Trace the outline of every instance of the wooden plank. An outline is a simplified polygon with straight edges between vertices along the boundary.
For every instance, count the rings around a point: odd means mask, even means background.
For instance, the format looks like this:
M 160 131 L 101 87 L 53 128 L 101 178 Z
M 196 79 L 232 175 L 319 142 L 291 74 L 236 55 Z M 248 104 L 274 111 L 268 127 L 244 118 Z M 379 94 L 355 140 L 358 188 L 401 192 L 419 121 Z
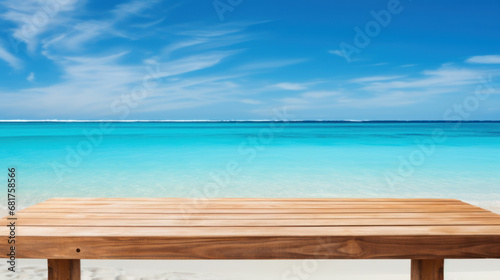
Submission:
M 81 267 L 79 259 L 48 259 L 48 280 L 81 280 Z
M 237 219 L 232 220 L 230 219 L 217 220 L 213 219 L 173 219 L 169 220 L 133 219 L 95 219 L 91 218 L 77 219 L 66 219 L 62 218 L 58 219 L 49 218 L 41 219 L 17 219 L 17 226 L 71 226 L 110 227 L 114 226 L 127 227 L 147 226 L 150 227 L 181 227 L 185 226 L 202 227 L 250 227 L 303 226 L 398 226 L 412 226 L 419 225 L 424 226 L 437 225 L 500 225 L 500 217 L 484 218 L 437 218 L 407 219 L 402 218 L 376 219 L 372 218 L 354 219 L 292 219 L 278 220 L 270 219 L 266 220 L 252 219 L 243 220 Z M 9 224 L 9 220 L 3 219 L 0 222 L 0 226 L 5 226 Z
M 207 200 L 214 201 L 236 201 L 240 202 L 249 201 L 262 201 L 267 202 L 271 201 L 286 202 L 286 201 L 295 202 L 303 201 L 318 202 L 322 201 L 327 202 L 337 201 L 351 202 L 353 201 L 358 202 L 415 202 L 419 201 L 424 202 L 462 202 L 461 200 L 455 199 L 425 198 L 171 198 L 173 197 L 165 198 L 161 198 L 157 197 L 151 198 L 123 197 L 122 198 L 116 197 L 105 198 L 101 197 L 92 198 L 81 198 L 61 197 L 59 198 L 53 198 L 46 200 L 46 202 L 57 201 L 117 201 L 121 202 L 126 201 L 145 201 L 150 202 L 181 201 L 186 202 Z
M 298 203 L 296 204 L 290 203 L 268 204 L 258 203 L 260 204 L 213 204 L 201 205 L 179 204 L 157 204 L 153 203 L 149 204 L 145 203 L 134 204 L 113 203 L 91 204 L 45 204 L 42 203 L 28 208 L 31 209 L 72 209 L 95 208 L 101 209 L 122 208 L 149 209 L 153 208 L 160 209 L 284 209 L 288 208 L 329 209 L 353 209 L 357 208 L 368 209 L 378 209 L 383 208 L 392 209 L 394 208 L 399 209 L 418 208 L 416 209 L 435 208 L 460 209 L 474 209 L 478 211 L 489 211 L 479 207 L 463 204 L 426 204 L 426 205 L 411 203 L 386 204 L 376 203 L 349 203 L 339 204 L 329 203 L 315 204 L 317 203 L 309 204 Z
M 127 207 L 140 208 L 176 209 L 182 208 L 205 209 L 225 209 L 230 208 L 249 209 L 262 208 L 266 209 L 281 208 L 301 208 L 318 209 L 341 208 L 347 209 L 360 208 L 376 209 L 379 208 L 416 208 L 439 207 L 454 209 L 473 208 L 478 210 L 487 211 L 487 210 L 474 206 L 456 203 L 457 204 L 427 203 L 384 203 L 266 203 L 241 203 L 243 204 L 235 203 L 231 204 L 227 203 L 215 203 L 199 205 L 189 204 L 175 204 L 153 203 L 111 203 L 90 204 L 86 203 L 64 204 L 55 203 L 49 204 L 41 203 L 29 208 L 32 209 L 42 209 L 95 208 L 123 208 Z
M 340 237 L 318 236 L 313 238 L 293 237 L 268 237 L 188 238 L 138 237 L 131 238 L 123 237 L 61 237 L 57 238 L 49 237 L 19 237 L 19 243 L 16 254 L 19 258 L 46 258 L 71 259 L 407 259 L 500 258 L 500 236 L 393 236 L 386 236 L 365 236 L 361 237 L 345 236 Z M 0 255 L 7 255 L 7 246 L 0 246 Z M 6 237 L 0 237 L 0 244 L 6 244 Z M 80 252 L 75 251 L 80 248 Z
M 320 208 L 343 207 L 353 208 L 360 207 L 418 207 L 446 207 L 459 208 L 463 207 L 476 208 L 480 208 L 460 201 L 449 202 L 433 201 L 391 201 L 387 202 L 379 201 L 353 201 L 349 202 L 341 201 L 321 201 L 317 202 L 305 201 L 276 201 L 272 200 L 266 201 L 229 201 L 231 200 L 215 201 L 210 200 L 204 201 L 173 201 L 169 199 L 168 200 L 140 201 L 123 201 L 111 200 L 99 201 L 101 200 L 89 201 L 85 200 L 67 201 L 63 200 L 55 201 L 46 201 L 30 207 L 41 208 L 96 207 L 127 207 L 131 206 L 136 207 L 160 207 L 167 208 L 192 207 L 231 208 L 298 208 Z
M 444 201 L 369 201 L 273 201 L 275 200 L 267 201 L 251 201 L 205 200 L 177 201 L 168 200 L 162 201 L 95 201 L 87 200 L 83 201 L 77 200 L 73 201 L 71 200 L 65 201 L 61 200 L 59 201 L 45 201 L 37 204 L 37 205 L 44 206 L 83 205 L 107 205 L 111 204 L 132 205 L 194 205 L 198 206 L 207 205 L 236 205 L 240 206 L 247 205 L 251 206 L 264 205 L 300 205 L 311 206 L 334 205 L 399 205 L 403 204 L 410 205 L 471 205 L 460 201 L 454 201 L 450 202 Z
M 215 202 L 202 204 L 186 203 L 173 203 L 151 202 L 113 202 L 91 203 L 84 202 L 74 203 L 54 203 L 56 202 L 47 203 L 43 202 L 31 207 L 49 208 L 86 207 L 120 207 L 130 206 L 135 207 L 153 207 L 176 208 L 181 207 L 230 208 L 234 207 L 239 208 L 298 208 L 318 208 L 341 207 L 399 207 L 403 206 L 420 207 L 470 207 L 477 208 L 479 207 L 464 203 L 443 203 L 421 202 L 389 203 L 391 202 L 368 202 L 364 203 L 360 202 L 322 202 L 318 203 L 310 202 L 282 202 L 271 202 L 267 203 L 261 202 L 245 202 L 239 203 L 235 202 L 231 203 L 227 202 Z
M 452 226 L 345 226 L 317 227 L 315 226 L 303 227 L 205 227 L 201 231 L 199 227 L 147 227 L 143 226 L 139 223 L 136 227 L 67 227 L 45 226 L 20 226 L 17 230 L 17 236 L 36 236 L 59 237 L 66 236 L 70 237 L 85 236 L 98 236 L 135 237 L 139 238 L 156 236 L 169 237 L 223 237 L 296 236 L 308 237 L 321 236 L 382 236 L 386 235 L 429 236 L 478 235 L 500 235 L 500 226 L 496 225 Z M 9 229 L 6 227 L 0 227 L 0 236 L 7 236 Z
M 424 199 L 216 199 L 205 200 L 168 198 L 140 198 L 124 199 L 120 198 L 76 199 L 59 198 L 43 202 L 18 212 L 16 239 L 20 242 L 16 253 L 19 258 L 88 259 L 94 258 L 189 259 L 237 259 L 380 258 L 439 259 L 447 258 L 500 258 L 500 216 L 484 209 L 456 200 Z M 0 241 L 7 242 L 8 227 L 0 226 Z M 5 248 L 0 247 L 0 254 L 6 254 Z M 198 205 L 199 200 L 206 204 Z M 3 219 L 1 225 L 8 221 Z
M 249 209 L 239 208 L 206 208 L 200 209 L 187 207 L 171 208 L 142 208 L 124 207 L 102 208 L 97 207 L 79 208 L 50 208 L 44 209 L 32 207 L 19 211 L 19 213 L 107 213 L 121 213 L 125 214 L 142 213 L 171 213 L 175 214 L 190 213 L 298 213 L 375 213 L 440 213 L 465 212 L 490 212 L 479 208 L 459 207 L 452 208 L 450 207 L 427 207 L 423 208 L 415 207 L 406 207 L 402 206 L 397 208 L 382 207 L 378 208 L 342 208 L 344 207 L 319 209 L 305 208 L 253 208 Z
M 411 280 L 444 280 L 444 259 L 429 259 L 425 260 L 417 259 L 412 259 L 411 264 Z
M 325 214 L 319 213 L 302 214 L 292 213 L 235 213 L 231 214 L 217 213 L 192 213 L 188 215 L 167 213 L 155 213 L 151 214 L 147 213 L 52 213 L 42 213 L 30 212 L 22 213 L 17 213 L 18 219 L 53 219 L 57 218 L 66 219 L 108 219 L 112 220 L 119 219 L 141 219 L 160 220 L 165 219 L 169 220 L 174 219 L 188 219 L 192 220 L 207 219 L 207 220 L 214 219 L 218 220 L 225 219 L 236 220 L 254 219 L 275 220 L 294 219 L 292 220 L 329 219 L 362 219 L 366 218 L 415 219 L 420 219 L 436 217 L 445 218 L 498 218 L 500 215 L 490 212 L 470 212 L 442 213 L 431 215 L 427 213 L 329 213 Z

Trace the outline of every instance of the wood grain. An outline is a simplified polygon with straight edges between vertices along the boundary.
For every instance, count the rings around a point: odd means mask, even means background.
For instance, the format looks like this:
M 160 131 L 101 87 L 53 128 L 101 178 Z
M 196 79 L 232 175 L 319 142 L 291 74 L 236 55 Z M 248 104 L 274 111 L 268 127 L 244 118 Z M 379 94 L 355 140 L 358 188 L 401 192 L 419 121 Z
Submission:
M 201 228 L 199 227 L 154 227 L 144 226 L 138 224 L 134 227 L 96 227 L 82 226 L 78 227 L 64 226 L 22 226 L 18 227 L 17 236 L 73 237 L 84 236 L 151 237 L 163 236 L 168 237 L 245 237 L 272 236 L 300 236 L 305 238 L 309 237 L 324 236 L 384 236 L 389 235 L 412 236 L 442 236 L 465 235 L 500 235 L 500 225 L 476 225 L 470 226 L 466 225 L 448 226 L 320 226 L 293 226 L 281 227 L 277 226 L 261 227 L 248 226 L 244 227 L 225 227 L 209 226 Z M 0 236 L 6 236 L 9 230 L 6 226 L 0 229 Z
M 68 202 L 70 203 L 78 201 L 88 201 L 92 202 L 97 201 L 115 201 L 119 202 L 136 201 L 161 202 L 172 201 L 181 202 L 186 203 L 186 202 L 210 200 L 211 201 L 246 202 L 251 201 L 270 202 L 274 201 L 283 202 L 298 202 L 302 201 L 317 202 L 384 202 L 382 203 L 391 202 L 456 202 L 461 203 L 462 201 L 457 199 L 425 198 L 177 198 L 173 197 L 169 198 L 161 198 L 157 197 L 153 198 L 124 197 L 120 198 L 116 197 L 112 198 L 105 198 L 101 197 L 95 198 L 94 197 L 88 198 L 79 198 L 61 197 L 59 198 L 52 198 L 45 201 L 46 202 L 51 202 L 55 201 L 60 202 Z
M 83 219 L 59 218 L 51 218 L 42 219 L 38 218 L 27 218 L 19 219 L 17 223 L 20 226 L 52 226 L 56 227 L 60 226 L 79 227 L 137 227 L 139 224 L 146 227 L 278 227 L 276 226 L 285 227 L 310 226 L 322 227 L 335 226 L 433 226 L 456 225 L 500 225 L 500 217 L 465 218 L 461 217 L 453 218 L 441 218 L 443 217 L 410 219 L 408 218 L 355 218 L 349 219 L 343 218 L 319 219 L 281 219 L 279 220 L 269 219 L 165 219 L 160 220 L 144 218 L 145 219 L 106 219 L 92 218 L 88 217 Z M 5 226 L 9 224 L 9 221 L 5 219 L 0 219 L 0 226 Z
M 351 236 L 335 237 L 330 236 L 302 237 L 236 237 L 192 238 L 140 237 L 102 237 L 98 236 L 86 237 L 19 237 L 19 245 L 15 256 L 22 258 L 90 259 L 403 259 L 500 258 L 500 239 L 499 235 L 493 236 L 365 236 L 355 237 Z M 0 246 L 0 254 L 7 254 L 5 246 Z M 6 238 L 1 236 L 0 244 L 5 244 Z M 75 251 L 80 248 L 80 252 Z
M 419 259 L 413 259 L 411 262 L 411 280 L 444 280 L 444 260 L 442 259 L 423 260 Z
M 122 213 L 45 213 L 29 212 L 25 213 L 17 213 L 17 218 L 28 219 L 98 219 L 115 220 L 119 219 L 123 220 L 136 219 L 144 220 L 149 219 L 156 220 L 160 220 L 164 219 L 169 220 L 186 220 L 184 219 L 195 220 L 201 219 L 204 220 L 221 220 L 225 219 L 236 220 L 244 220 L 248 219 L 261 220 L 286 220 L 290 219 L 295 220 L 326 219 L 367 219 L 372 218 L 377 219 L 412 219 L 435 218 L 498 218 L 500 215 L 490 212 L 461 212 L 439 213 L 439 215 L 429 215 L 429 213 L 389 213 L 309 213 L 190 213 L 186 215 L 182 215 L 171 213 L 131 213 L 125 215 Z
M 453 207 L 439 206 L 421 207 L 407 206 L 403 205 L 398 207 L 340 207 L 322 208 L 318 209 L 314 208 L 195 208 L 182 206 L 174 208 L 159 207 L 149 208 L 138 208 L 122 206 L 110 207 L 75 207 L 53 208 L 44 208 L 32 207 L 19 211 L 19 213 L 121 213 L 125 214 L 140 213 L 148 213 L 152 214 L 157 213 L 187 214 L 196 213 L 242 213 L 246 214 L 257 213 L 289 213 L 293 214 L 310 213 L 392 213 L 441 213 L 474 212 L 489 212 L 475 207 Z
M 19 241 L 17 256 L 21 258 L 88 259 L 122 258 L 163 259 L 235 259 L 366 258 L 397 258 L 420 259 L 466 258 L 500 258 L 500 215 L 455 199 L 371 199 L 349 198 L 345 199 L 313 198 L 225 198 L 203 199 L 181 198 L 54 198 L 27 208 L 18 213 L 16 237 Z M 9 232 L 5 218 L 0 220 L 0 242 L 6 242 Z M 6 254 L 6 249 L 0 246 L 0 254 Z
M 81 267 L 79 259 L 48 259 L 48 280 L 81 280 Z
M 239 208 L 262 208 L 262 206 L 269 208 L 279 207 L 286 208 L 292 207 L 309 208 L 327 208 L 333 206 L 392 206 L 398 206 L 403 204 L 402 202 L 396 201 L 380 202 L 382 201 L 369 201 L 365 202 L 359 201 L 353 201 L 349 202 L 343 201 L 320 201 L 316 202 L 310 201 L 266 201 L 220 201 L 216 200 L 196 201 L 197 200 L 183 202 L 177 201 L 167 200 L 165 201 L 126 201 L 120 202 L 120 205 L 126 206 L 147 207 L 178 207 L 178 205 L 220 208 L 236 207 Z M 34 206 L 47 207 L 60 207 L 76 205 L 103 206 L 108 206 L 115 205 L 116 201 L 78 201 L 47 201 L 40 203 Z M 432 206 L 471 206 L 463 202 L 424 201 L 403 201 L 405 205 L 414 205 L 421 206 L 425 205 Z

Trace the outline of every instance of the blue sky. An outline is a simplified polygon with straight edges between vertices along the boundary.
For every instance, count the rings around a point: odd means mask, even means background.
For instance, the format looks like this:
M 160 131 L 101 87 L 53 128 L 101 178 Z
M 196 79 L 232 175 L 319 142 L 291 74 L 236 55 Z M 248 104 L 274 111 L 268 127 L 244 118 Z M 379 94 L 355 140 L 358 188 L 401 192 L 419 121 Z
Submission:
M 416 119 L 453 120 L 500 119 L 500 19 L 500 1 L 434 1 L 428 0 L 340 1 L 262 1 L 254 0 L 140 1 L 10 0 L 0 2 L 0 119 L 274 119 L 278 110 L 286 110 L 292 119 L 388 119 L 397 120 Z

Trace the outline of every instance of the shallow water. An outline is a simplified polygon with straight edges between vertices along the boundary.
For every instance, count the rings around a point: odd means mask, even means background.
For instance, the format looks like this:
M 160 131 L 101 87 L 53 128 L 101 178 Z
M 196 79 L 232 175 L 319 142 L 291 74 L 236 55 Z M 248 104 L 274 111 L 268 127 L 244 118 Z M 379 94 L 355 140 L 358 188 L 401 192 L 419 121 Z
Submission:
M 1 166 L 6 170 L 0 173 L 1 181 L 6 181 L 7 167 L 16 166 L 19 181 L 17 197 L 22 208 L 52 197 L 310 197 L 437 197 L 456 198 L 498 207 L 500 200 L 500 123 L 435 123 L 396 122 L 368 123 L 303 122 L 283 123 L 256 122 L 246 123 L 160 123 L 156 122 L 102 123 L 29 122 L 25 123 L 0 123 L 0 142 Z M 0 205 L 5 209 L 6 199 L 1 199 Z

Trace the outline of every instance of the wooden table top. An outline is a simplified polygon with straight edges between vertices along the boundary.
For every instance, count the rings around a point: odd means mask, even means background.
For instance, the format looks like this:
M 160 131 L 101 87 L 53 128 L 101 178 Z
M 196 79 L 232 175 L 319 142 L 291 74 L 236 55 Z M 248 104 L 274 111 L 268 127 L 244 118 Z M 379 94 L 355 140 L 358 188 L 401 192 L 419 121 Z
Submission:
M 304 198 L 300 199 L 232 198 L 202 199 L 176 198 L 53 198 L 18 212 L 16 221 L 17 255 L 21 258 L 60 258 L 83 259 L 121 258 L 162 259 L 273 259 L 332 258 L 500 258 L 500 215 L 455 199 L 352 199 Z M 9 219 L 1 218 L 0 237 L 0 254 L 6 254 Z

